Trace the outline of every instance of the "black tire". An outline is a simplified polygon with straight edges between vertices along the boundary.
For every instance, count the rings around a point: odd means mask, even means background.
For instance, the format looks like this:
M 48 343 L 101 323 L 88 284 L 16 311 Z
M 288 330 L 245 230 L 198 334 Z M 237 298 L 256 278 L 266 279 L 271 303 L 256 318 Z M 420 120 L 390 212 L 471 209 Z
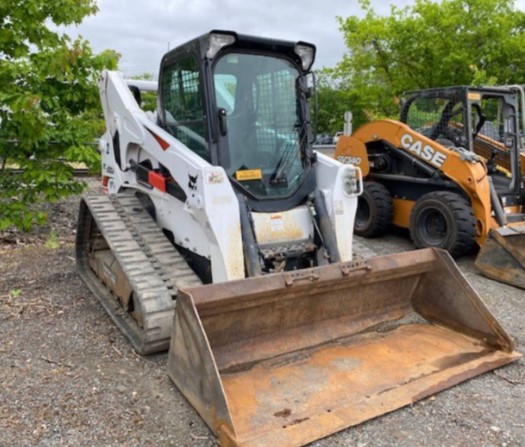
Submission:
M 452 256 L 456 257 L 470 252 L 475 245 L 476 221 L 469 203 L 464 197 L 456 193 L 444 191 L 427 193 L 418 199 L 412 211 L 410 221 L 410 235 L 417 248 L 433 247 L 446 249 Z
M 354 228 L 354 234 L 368 238 L 382 236 L 388 232 L 390 228 L 392 220 L 392 198 L 390 193 L 382 184 L 375 182 L 364 182 L 364 191 L 358 199 L 358 204 Z

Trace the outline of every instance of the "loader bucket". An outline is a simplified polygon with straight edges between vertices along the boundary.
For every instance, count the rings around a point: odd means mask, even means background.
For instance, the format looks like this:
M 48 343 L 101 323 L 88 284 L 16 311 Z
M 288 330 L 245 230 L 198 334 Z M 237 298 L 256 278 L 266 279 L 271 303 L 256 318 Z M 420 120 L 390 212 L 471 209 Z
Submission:
M 300 446 L 414 402 L 465 380 L 513 361 L 520 356 L 514 349 L 513 343 L 462 275 L 446 252 L 427 249 L 353 262 L 186 289 L 178 296 L 168 362 L 168 374 L 217 436 L 222 446 Z
M 491 230 L 475 261 L 475 266 L 483 275 L 495 280 L 525 289 L 525 224 L 509 226 Z

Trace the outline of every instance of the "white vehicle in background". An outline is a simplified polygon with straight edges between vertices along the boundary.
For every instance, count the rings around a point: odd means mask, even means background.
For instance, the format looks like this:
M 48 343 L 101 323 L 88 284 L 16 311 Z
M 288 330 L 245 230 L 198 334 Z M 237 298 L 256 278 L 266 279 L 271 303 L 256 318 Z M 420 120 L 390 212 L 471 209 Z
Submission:
M 333 137 L 333 144 L 336 145 L 337 145 L 338 142 L 340 137 L 344 135 L 344 132 L 340 131 L 339 131 L 335 133 Z

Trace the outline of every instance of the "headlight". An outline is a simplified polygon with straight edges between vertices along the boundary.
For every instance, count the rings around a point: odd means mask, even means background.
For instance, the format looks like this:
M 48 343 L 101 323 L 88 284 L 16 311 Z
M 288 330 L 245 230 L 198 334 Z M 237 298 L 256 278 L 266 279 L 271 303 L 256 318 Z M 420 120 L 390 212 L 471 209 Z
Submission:
M 354 195 L 358 194 L 359 190 L 359 184 L 358 179 L 356 175 L 357 171 L 354 169 L 346 169 L 343 176 L 343 189 L 345 194 L 351 196 L 349 195 Z
M 315 56 L 315 46 L 301 42 L 296 45 L 294 51 L 301 59 L 303 71 L 308 71 L 313 64 Z
M 208 49 L 205 56 L 209 59 L 213 59 L 221 48 L 235 43 L 236 39 L 236 35 L 234 34 L 215 32 L 211 32 L 208 38 Z

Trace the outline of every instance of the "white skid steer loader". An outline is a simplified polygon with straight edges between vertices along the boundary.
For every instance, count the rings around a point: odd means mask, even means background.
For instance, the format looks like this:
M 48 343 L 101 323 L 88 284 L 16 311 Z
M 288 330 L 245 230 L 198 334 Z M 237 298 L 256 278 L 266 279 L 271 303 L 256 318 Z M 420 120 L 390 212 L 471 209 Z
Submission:
M 130 87 L 118 73 L 105 71 L 100 78 L 100 90 L 107 130 L 101 141 L 103 185 L 107 194 L 86 197 L 81 201 L 77 237 L 77 263 L 83 279 L 139 354 L 169 349 L 168 374 L 225 446 L 299 446 L 392 410 L 518 358 L 512 342 L 445 252 L 430 249 L 363 260 L 352 260 L 352 231 L 358 196 L 363 187 L 359 170 L 312 151 L 307 79 L 315 54 L 314 45 L 239 35 L 233 32 L 213 31 L 171 51 L 162 58 L 159 83 L 133 82 Z M 148 114 L 140 108 L 140 89 L 158 91 L 157 112 Z

